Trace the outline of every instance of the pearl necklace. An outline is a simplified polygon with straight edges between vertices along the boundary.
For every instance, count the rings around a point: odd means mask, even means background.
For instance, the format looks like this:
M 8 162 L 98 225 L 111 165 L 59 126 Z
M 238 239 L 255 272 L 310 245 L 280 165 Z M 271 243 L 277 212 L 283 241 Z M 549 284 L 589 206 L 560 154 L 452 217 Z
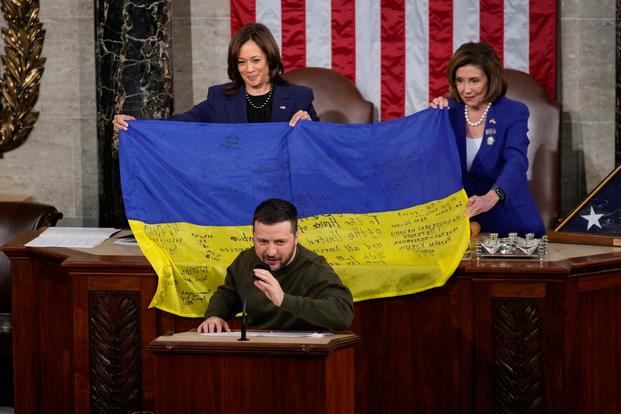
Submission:
M 256 105 L 252 102 L 250 97 L 246 89 L 244 87 L 245 96 L 247 101 L 250 105 L 252 107 L 255 109 L 263 109 L 269 102 L 271 98 L 273 90 L 273 84 L 270 84 L 270 90 L 266 99 L 264 103 L 260 105 Z
M 482 124 L 485 120 L 490 107 L 491 107 L 491 103 L 492 102 L 488 103 L 480 119 L 476 122 L 472 122 L 469 117 L 468 112 L 468 105 L 465 105 L 465 112 L 464 110 L 465 118 L 467 124 L 473 127 L 476 127 Z

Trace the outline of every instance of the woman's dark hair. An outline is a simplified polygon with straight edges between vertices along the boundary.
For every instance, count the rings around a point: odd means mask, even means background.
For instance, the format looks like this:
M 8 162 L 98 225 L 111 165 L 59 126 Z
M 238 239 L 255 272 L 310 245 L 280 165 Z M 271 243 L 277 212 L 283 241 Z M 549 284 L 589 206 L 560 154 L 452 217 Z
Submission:
M 456 71 L 461 67 L 468 65 L 474 65 L 483 71 L 487 78 L 487 91 L 483 102 L 493 102 L 506 94 L 507 86 L 502 65 L 498 56 L 492 47 L 486 43 L 481 43 L 469 42 L 461 45 L 454 54 L 450 60 L 448 65 L 447 74 L 449 85 L 449 95 L 462 104 L 462 100 L 456 88 Z
M 226 94 L 231 96 L 237 93 L 240 89 L 244 87 L 244 82 L 238 69 L 238 60 L 241 47 L 250 40 L 256 43 L 266 56 L 269 69 L 270 80 L 274 83 L 281 85 L 287 83 L 282 76 L 284 72 L 284 67 L 278 46 L 272 34 L 266 26 L 260 23 L 253 23 L 242 26 L 231 40 L 229 44 L 228 53 L 228 67 L 227 71 L 229 78 L 232 82 L 231 86 L 226 90 Z
M 281 222 L 288 221 L 291 223 L 291 229 L 294 234 L 297 232 L 297 210 L 295 206 L 288 201 L 281 199 L 277 199 L 269 199 L 264 201 L 257 206 L 254 212 L 253 219 L 253 230 L 254 228 L 254 223 L 257 222 L 268 225 L 276 224 Z

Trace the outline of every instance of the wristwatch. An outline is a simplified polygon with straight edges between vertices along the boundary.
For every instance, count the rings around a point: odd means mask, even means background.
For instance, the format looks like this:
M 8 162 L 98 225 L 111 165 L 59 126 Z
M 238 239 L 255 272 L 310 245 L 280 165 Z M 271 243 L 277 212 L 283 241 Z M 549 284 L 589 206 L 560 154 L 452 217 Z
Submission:
M 506 194 L 504 190 L 501 187 L 495 186 L 494 185 L 493 189 L 498 196 L 499 197 L 499 201 L 500 203 L 504 203 L 506 199 Z

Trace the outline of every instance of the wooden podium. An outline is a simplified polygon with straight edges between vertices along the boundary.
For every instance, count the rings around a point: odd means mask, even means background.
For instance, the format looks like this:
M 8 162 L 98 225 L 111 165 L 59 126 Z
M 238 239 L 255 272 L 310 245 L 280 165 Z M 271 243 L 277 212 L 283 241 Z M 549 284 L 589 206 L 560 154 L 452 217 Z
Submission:
M 349 333 L 315 337 L 251 337 L 245 342 L 238 341 L 239 331 L 234 337 L 205 335 L 190 332 L 167 336 L 160 336 L 149 345 L 147 349 L 155 355 L 155 413 L 185 412 L 190 413 L 251 413 L 256 414 L 299 413 L 354 414 L 354 344 L 361 341 L 357 335 Z

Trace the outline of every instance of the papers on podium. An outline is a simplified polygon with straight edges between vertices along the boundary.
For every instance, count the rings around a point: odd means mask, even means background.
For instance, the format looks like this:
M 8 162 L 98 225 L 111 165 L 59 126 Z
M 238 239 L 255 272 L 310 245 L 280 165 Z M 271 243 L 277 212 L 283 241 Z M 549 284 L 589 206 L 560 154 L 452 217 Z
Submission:
M 95 247 L 107 239 L 113 234 L 119 230 L 114 228 L 100 228 L 78 227 L 51 227 L 47 229 L 36 238 L 25 244 L 26 247 L 57 247 L 80 248 L 91 248 Z

